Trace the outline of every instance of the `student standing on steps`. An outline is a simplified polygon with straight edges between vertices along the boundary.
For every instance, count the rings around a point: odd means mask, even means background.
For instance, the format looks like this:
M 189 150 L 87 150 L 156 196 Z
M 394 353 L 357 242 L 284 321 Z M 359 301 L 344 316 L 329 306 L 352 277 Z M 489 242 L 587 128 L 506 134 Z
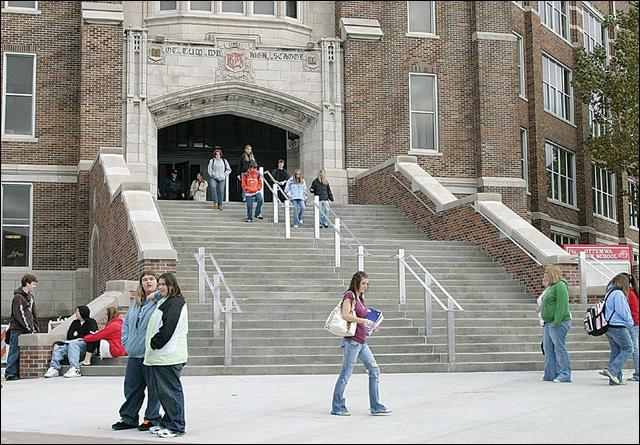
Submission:
M 21 280 L 21 287 L 14 290 L 14 296 L 11 305 L 11 319 L 7 333 L 9 337 L 8 342 L 10 346 L 9 349 L 5 371 L 5 380 L 18 380 L 20 377 L 20 351 L 18 339 L 21 334 L 38 333 L 39 329 L 36 302 L 32 292 L 37 286 L 37 279 L 35 275 L 29 274 L 25 274 Z
M 258 170 L 256 162 L 252 161 L 249 165 L 249 168 L 242 179 L 242 186 L 246 201 L 247 215 L 245 222 L 251 223 L 253 220 L 253 201 L 256 200 L 255 218 L 262 220 L 263 218 L 262 213 L 263 199 L 261 191 L 262 187 L 262 179 Z
M 328 217 L 330 217 L 330 207 L 329 202 L 334 200 L 330 185 L 326 177 L 325 170 L 320 168 L 317 178 L 311 183 L 310 192 L 319 197 L 320 209 L 320 219 L 319 223 L 320 227 L 327 228 L 329 227 Z
M 379 402 L 379 367 L 366 341 L 367 332 L 366 327 L 374 323 L 370 320 L 366 319 L 367 311 L 364 300 L 364 293 L 368 290 L 369 280 L 365 272 L 359 271 L 353 275 L 349 288 L 343 297 L 342 314 L 345 321 L 357 323 L 354 337 L 344 337 L 341 344 L 341 348 L 343 352 L 343 362 L 342 369 L 334 388 L 331 414 L 339 416 L 350 416 L 344 396 L 344 391 L 353 371 L 356 361 L 360 360 L 367 370 L 369 377 L 369 391 L 370 413 L 374 415 L 386 415 L 392 412 Z M 355 305 L 355 315 L 351 314 L 353 305 Z
M 303 176 L 300 169 L 296 169 L 291 177 L 287 182 L 285 188 L 285 193 L 291 201 L 294 218 L 293 219 L 293 228 L 298 228 L 303 222 L 305 207 L 305 203 L 308 196 L 308 190 Z
M 150 390 L 151 369 L 143 364 L 145 352 L 145 336 L 150 317 L 156 306 L 157 276 L 155 272 L 147 270 L 140 275 L 136 298 L 132 303 L 125 317 L 122 329 L 122 343 L 129 355 L 125 373 L 124 388 L 125 401 L 119 411 L 121 420 L 111 426 L 113 430 L 122 430 L 136 428 L 141 431 L 145 431 L 158 424 L 161 418 L 160 413 L 160 403 L 156 393 Z M 147 405 L 143 422 L 138 426 L 139 413 L 145 398 L 145 388 L 148 393 Z
M 227 176 L 231 173 L 231 169 L 227 160 L 223 158 L 222 148 L 216 145 L 214 152 L 214 157 L 209 161 L 208 168 L 208 173 L 210 178 L 211 192 L 212 199 L 214 206 L 221 210 L 223 205 Z

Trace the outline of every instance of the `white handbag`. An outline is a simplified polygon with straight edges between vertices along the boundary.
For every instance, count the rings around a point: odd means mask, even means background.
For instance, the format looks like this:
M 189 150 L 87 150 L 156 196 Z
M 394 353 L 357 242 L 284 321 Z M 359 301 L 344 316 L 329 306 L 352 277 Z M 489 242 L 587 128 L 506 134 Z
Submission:
M 344 296 L 333 309 L 326 320 L 324 328 L 334 335 L 344 337 L 350 337 L 355 335 L 357 323 L 353 322 L 347 322 L 342 315 L 342 304 L 344 300 Z M 352 315 L 355 309 L 353 305 L 351 311 Z

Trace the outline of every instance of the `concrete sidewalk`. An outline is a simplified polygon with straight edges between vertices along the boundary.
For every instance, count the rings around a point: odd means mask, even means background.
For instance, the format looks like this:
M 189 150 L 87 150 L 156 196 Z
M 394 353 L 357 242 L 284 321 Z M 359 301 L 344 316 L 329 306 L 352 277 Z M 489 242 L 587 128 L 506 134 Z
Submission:
M 56 378 L 3 382 L 1 419 L 2 443 L 126 443 L 165 442 L 190 443 L 639 443 L 639 384 L 630 382 L 623 386 L 612 386 L 595 371 L 575 371 L 572 384 L 557 384 L 541 381 L 541 372 L 382 374 L 380 386 L 381 399 L 393 412 L 392 416 L 376 417 L 368 415 L 367 375 L 353 374 L 346 391 L 347 405 L 352 414 L 349 418 L 329 415 L 332 390 L 337 376 L 332 375 L 183 377 L 186 405 L 187 435 L 176 439 L 163 439 L 136 430 L 112 431 L 110 425 L 118 420 L 118 409 L 123 401 L 121 377 L 85 377 L 73 379 Z

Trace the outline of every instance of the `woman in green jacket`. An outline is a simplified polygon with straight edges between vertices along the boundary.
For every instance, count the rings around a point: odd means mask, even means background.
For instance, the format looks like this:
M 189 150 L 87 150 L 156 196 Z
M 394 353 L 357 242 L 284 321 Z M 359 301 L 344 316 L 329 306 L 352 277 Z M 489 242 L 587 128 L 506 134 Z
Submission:
M 545 355 L 543 380 L 558 383 L 571 383 L 571 367 L 567 347 L 567 337 L 571 324 L 571 314 L 569 310 L 569 291 L 567 283 L 562 277 L 562 270 L 557 265 L 547 265 L 545 269 L 545 278 L 549 281 L 549 286 L 543 297 L 541 316 L 544 322 L 543 344 Z

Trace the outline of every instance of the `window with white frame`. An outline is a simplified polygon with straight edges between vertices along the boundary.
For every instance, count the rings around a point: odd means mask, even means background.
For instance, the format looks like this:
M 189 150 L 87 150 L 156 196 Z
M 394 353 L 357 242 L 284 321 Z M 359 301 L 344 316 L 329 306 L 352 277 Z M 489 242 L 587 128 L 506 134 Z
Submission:
M 592 166 L 593 172 L 593 202 L 594 214 L 613 220 L 616 220 L 615 195 L 615 175 L 612 173 L 594 163 Z
M 244 1 L 221 1 L 221 12 L 225 13 L 244 14 Z
M 552 232 L 551 237 L 556 244 L 560 246 L 562 245 L 571 244 L 578 244 L 578 237 L 568 235 L 554 232 Z
M 31 138 L 35 137 L 35 92 L 36 70 L 36 54 L 12 53 L 4 52 L 3 90 L 2 136 L 25 137 Z
M 2 267 L 31 267 L 32 226 L 33 222 L 32 209 L 32 184 L 26 183 L 2 183 L 2 208 L 1 212 L 2 226 Z
M 569 33 L 569 21 L 568 17 L 569 5 L 569 1 L 539 1 L 539 10 L 541 22 L 543 24 L 565 39 L 568 39 Z
M 11 9 L 30 10 L 37 10 L 38 6 L 38 2 L 36 1 L 6 1 L 5 4 L 6 7 Z
M 437 125 L 437 79 L 435 75 L 429 74 L 422 74 L 412 73 L 409 80 L 410 98 L 410 118 L 411 150 L 427 150 L 434 151 L 438 149 Z
M 572 88 L 571 84 L 572 78 L 572 71 L 557 62 L 543 53 L 542 59 L 543 81 L 543 93 L 544 109 L 549 112 L 567 121 L 572 122 L 573 118 Z
M 200 11 L 211 12 L 212 10 L 212 2 L 210 1 L 190 1 L 189 7 L 191 11 Z
M 435 35 L 435 1 L 407 1 L 408 19 L 408 32 L 411 34 L 426 35 Z
M 527 130 L 523 128 L 520 128 L 520 137 L 521 159 L 521 167 L 522 177 L 525 181 L 526 185 L 526 191 L 529 192 L 528 167 L 528 149 Z
M 588 106 L 588 120 L 590 135 L 591 137 L 596 138 L 601 136 L 603 131 L 602 126 L 595 118 L 596 116 L 596 112 L 599 110 L 599 106 L 595 102 L 595 96 L 594 99 Z
M 575 182 L 576 178 L 575 171 L 575 154 L 567 149 L 546 141 L 545 147 L 547 178 L 547 195 L 550 200 L 566 204 L 574 207 L 576 203 L 575 195 L 576 197 Z
M 178 9 L 178 2 L 176 1 L 160 1 L 159 4 L 159 10 L 162 11 L 174 11 Z
M 526 97 L 525 78 L 524 52 L 524 41 L 523 37 L 518 34 L 514 32 L 513 34 L 516 36 L 517 42 L 516 48 L 517 54 L 518 73 L 519 87 L 519 93 L 521 97 Z
M 589 53 L 593 53 L 596 47 L 601 46 L 607 51 L 607 44 L 608 40 L 607 35 L 607 29 L 603 25 L 602 19 L 593 11 L 590 9 L 583 3 L 582 5 L 583 9 L 583 26 L 584 48 Z
M 640 196 L 638 194 L 638 187 L 634 180 L 628 179 L 629 197 L 629 207 L 630 227 L 638 229 L 638 205 Z
M 286 1 L 285 4 L 285 15 L 286 17 L 294 19 L 299 20 L 301 19 L 300 12 L 300 6 L 301 6 L 299 1 Z
M 253 13 L 257 15 L 266 15 L 275 16 L 276 12 L 276 1 L 253 1 Z

